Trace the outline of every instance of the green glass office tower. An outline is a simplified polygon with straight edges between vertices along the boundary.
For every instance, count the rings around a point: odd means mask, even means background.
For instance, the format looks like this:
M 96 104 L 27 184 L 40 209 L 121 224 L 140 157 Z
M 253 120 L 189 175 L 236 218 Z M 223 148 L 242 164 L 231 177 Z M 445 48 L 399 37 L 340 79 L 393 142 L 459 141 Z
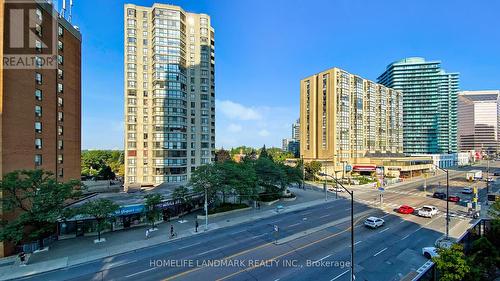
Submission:
M 403 95 L 403 149 L 405 153 L 415 154 L 426 153 L 432 154 L 453 152 L 457 152 L 457 93 L 459 89 L 459 73 L 447 73 L 441 67 L 441 61 L 426 61 L 422 58 L 412 57 L 403 59 L 388 65 L 384 73 L 378 77 L 378 82 L 383 85 L 401 91 Z

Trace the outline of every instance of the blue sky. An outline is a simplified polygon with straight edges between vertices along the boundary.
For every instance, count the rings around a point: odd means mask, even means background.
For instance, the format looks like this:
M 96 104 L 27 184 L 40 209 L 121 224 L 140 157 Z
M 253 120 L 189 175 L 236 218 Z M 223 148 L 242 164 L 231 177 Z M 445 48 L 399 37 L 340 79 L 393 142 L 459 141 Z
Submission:
M 280 146 L 282 137 L 291 137 L 291 124 L 299 115 L 299 80 L 324 69 L 336 66 L 374 81 L 390 62 L 412 56 L 420 56 L 430 60 L 441 60 L 444 70 L 461 73 L 461 90 L 500 89 L 500 18 L 497 13 L 500 9 L 500 1 L 451 1 L 419 0 L 407 1 L 307 0 L 171 0 L 165 3 L 183 6 L 186 11 L 210 14 L 216 35 L 216 146 L 228 148 L 239 145 L 260 146 Z M 73 23 L 79 26 L 83 35 L 82 52 L 82 91 L 83 97 L 82 148 L 123 149 L 123 4 L 130 3 L 149 6 L 156 1 L 138 0 L 75 0 Z

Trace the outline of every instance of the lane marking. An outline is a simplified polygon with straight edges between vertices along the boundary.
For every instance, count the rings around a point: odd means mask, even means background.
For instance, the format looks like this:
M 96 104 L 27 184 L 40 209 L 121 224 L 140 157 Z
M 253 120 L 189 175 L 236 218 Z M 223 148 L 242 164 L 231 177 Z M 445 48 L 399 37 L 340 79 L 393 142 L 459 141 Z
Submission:
M 401 239 L 402 240 L 403 240 L 409 237 L 411 235 L 409 234 L 408 234 Z
M 325 259 L 331 256 L 333 254 L 330 254 L 312 263 L 316 263 L 320 262 Z
M 151 271 L 157 268 L 155 267 L 154 267 L 141 271 L 128 275 L 124 276 L 127 278 L 131 277 L 147 272 Z
M 298 223 L 296 223 L 288 226 L 288 227 L 292 227 L 302 224 L 300 222 Z
M 353 244 L 356 245 L 364 241 L 358 241 Z
M 187 248 L 201 244 L 201 242 L 197 242 L 197 243 L 192 244 L 177 248 L 180 249 L 178 250 Z
M 390 227 L 387 228 L 380 231 L 378 232 L 381 233 L 382 233 L 390 229 Z
M 343 209 L 345 210 L 348 211 L 346 210 L 351 210 L 351 208 L 346 208 L 348 209 Z
M 381 217 L 382 218 L 384 218 L 390 215 L 388 212 L 387 214 Z
M 374 257 L 380 254 L 386 250 L 387 250 L 387 247 L 381 250 L 372 256 L 374 256 Z
M 216 248 L 200 253 L 195 256 L 200 256 L 211 252 L 216 251 L 224 247 L 219 247 L 217 248 Z
M 336 280 L 347 273 L 348 272 L 351 270 L 347 270 L 345 271 L 332 279 L 329 281 L 333 281 Z
M 320 218 L 322 218 L 330 216 L 329 213 L 328 215 L 324 215 L 319 217 Z

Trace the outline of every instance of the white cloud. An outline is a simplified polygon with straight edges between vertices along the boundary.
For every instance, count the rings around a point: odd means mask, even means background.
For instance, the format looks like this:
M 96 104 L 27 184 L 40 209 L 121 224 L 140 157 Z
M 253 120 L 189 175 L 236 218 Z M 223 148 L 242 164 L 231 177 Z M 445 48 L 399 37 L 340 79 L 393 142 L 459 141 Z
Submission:
M 255 109 L 250 107 L 246 107 L 238 103 L 227 100 L 220 101 L 216 101 L 216 106 L 217 110 L 231 119 L 235 119 L 247 121 L 248 120 L 258 120 L 262 118 L 261 114 Z
M 259 131 L 258 134 L 259 136 L 266 137 L 270 135 L 270 132 L 268 131 L 269 130 L 263 129 Z
M 232 123 L 227 127 L 227 131 L 233 133 L 237 133 L 242 131 L 242 126 L 237 124 Z

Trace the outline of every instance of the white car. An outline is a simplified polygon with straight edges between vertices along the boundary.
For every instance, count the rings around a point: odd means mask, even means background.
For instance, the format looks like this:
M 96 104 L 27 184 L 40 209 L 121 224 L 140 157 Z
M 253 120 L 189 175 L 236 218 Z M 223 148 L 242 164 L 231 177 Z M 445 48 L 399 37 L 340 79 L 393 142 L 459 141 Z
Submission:
M 424 206 L 418 210 L 418 216 L 431 218 L 435 215 L 438 214 L 439 211 L 437 207 L 428 205 L 426 205 Z
M 431 259 L 431 258 L 439 256 L 438 252 L 436 247 L 425 247 L 423 248 L 422 249 L 422 253 L 426 258 Z
M 364 225 L 366 226 L 374 229 L 379 227 L 383 226 L 384 222 L 384 220 L 380 218 L 374 217 L 369 217 L 364 221 Z
M 488 177 L 487 180 L 487 182 L 494 182 L 494 178 L 492 177 Z
M 462 193 L 465 194 L 471 194 L 473 193 L 473 189 L 469 187 L 466 187 L 462 189 Z
M 329 187 L 328 190 L 332 192 L 344 192 L 344 189 L 343 189 L 339 187 Z

